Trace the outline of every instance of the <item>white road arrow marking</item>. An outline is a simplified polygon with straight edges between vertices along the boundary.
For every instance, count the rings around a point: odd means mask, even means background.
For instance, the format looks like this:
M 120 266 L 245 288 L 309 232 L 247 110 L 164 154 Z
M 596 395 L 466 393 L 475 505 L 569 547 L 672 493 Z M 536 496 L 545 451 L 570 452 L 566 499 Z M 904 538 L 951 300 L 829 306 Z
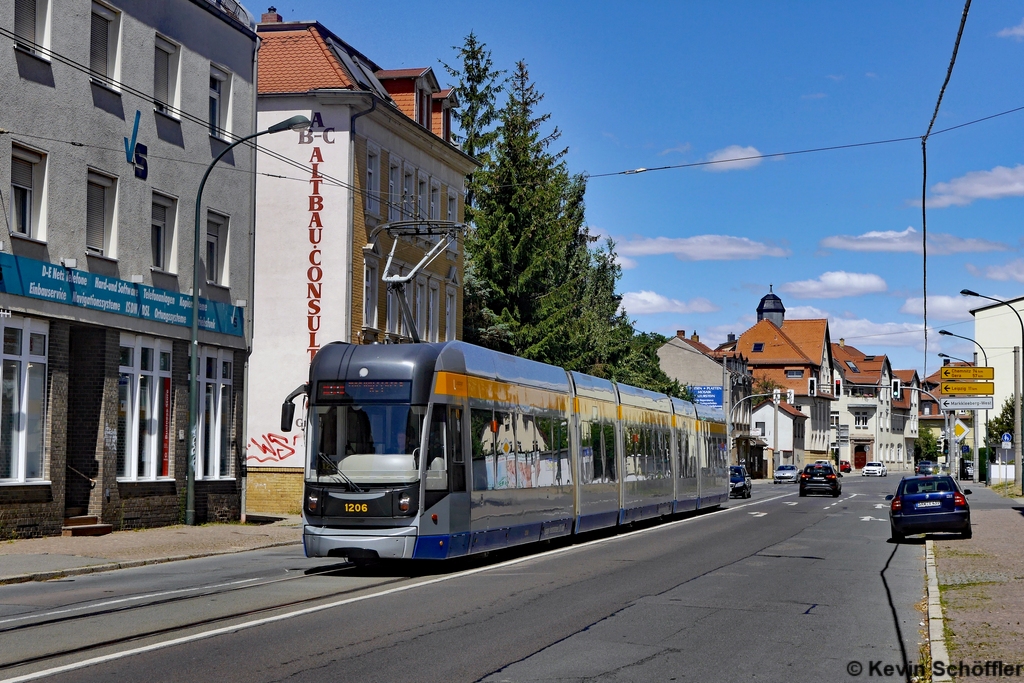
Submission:
M 784 504 L 791 506 L 799 505 L 798 504 L 798 502 L 785 502 Z
M 878 521 L 883 522 L 887 520 L 883 519 L 875 518 L 872 516 L 863 516 L 862 518 L 861 516 L 861 521 Z
M 884 509 L 890 506 L 887 505 L 885 504 L 875 504 L 874 507 L 876 509 Z
M 749 514 L 755 517 L 762 517 L 766 515 L 768 513 L 764 512 L 751 512 L 747 514 Z

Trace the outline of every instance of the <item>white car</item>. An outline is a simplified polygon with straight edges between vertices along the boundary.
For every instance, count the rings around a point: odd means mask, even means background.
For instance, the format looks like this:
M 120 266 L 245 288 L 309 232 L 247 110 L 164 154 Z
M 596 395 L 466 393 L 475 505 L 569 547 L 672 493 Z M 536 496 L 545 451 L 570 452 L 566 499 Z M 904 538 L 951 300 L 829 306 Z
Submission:
M 800 471 L 795 465 L 789 464 L 782 464 L 775 470 L 773 478 L 775 484 L 782 482 L 787 482 L 794 483 L 798 481 Z
M 887 470 L 883 463 L 874 461 L 866 463 L 861 472 L 861 476 L 876 476 L 883 477 L 887 476 Z

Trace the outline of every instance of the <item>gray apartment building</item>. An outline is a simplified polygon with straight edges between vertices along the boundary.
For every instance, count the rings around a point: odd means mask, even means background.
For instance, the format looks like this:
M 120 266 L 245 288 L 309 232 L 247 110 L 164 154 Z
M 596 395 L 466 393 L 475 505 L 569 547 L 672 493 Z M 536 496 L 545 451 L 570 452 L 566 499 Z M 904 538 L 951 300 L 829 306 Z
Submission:
M 189 376 L 195 223 L 201 231 L 199 295 L 200 410 L 195 471 L 197 520 L 237 517 L 240 509 L 245 362 L 251 327 L 255 149 L 239 145 L 210 174 L 196 218 L 198 184 L 208 164 L 231 142 L 254 131 L 257 39 L 250 14 L 229 0 L 0 0 L 0 130 L 0 205 L 7 234 L 0 234 L 0 326 L 3 334 L 0 403 L 0 538 L 58 534 L 67 523 L 90 527 L 91 531 L 173 524 L 183 517 L 189 429 Z

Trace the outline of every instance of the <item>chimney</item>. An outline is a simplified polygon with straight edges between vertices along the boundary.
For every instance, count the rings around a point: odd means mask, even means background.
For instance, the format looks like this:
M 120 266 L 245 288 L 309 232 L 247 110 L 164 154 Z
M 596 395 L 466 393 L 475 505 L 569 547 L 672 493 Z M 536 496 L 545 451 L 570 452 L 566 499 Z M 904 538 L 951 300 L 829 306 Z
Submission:
M 839 346 L 842 348 L 846 347 L 845 346 L 845 340 L 844 338 L 840 338 L 839 341 Z
M 270 6 L 267 12 L 261 15 L 261 23 L 279 23 L 283 22 L 283 17 L 276 12 L 276 7 Z
M 950 365 L 950 359 L 948 358 L 944 358 L 943 361 L 943 366 Z
M 694 331 L 691 336 L 691 341 L 699 342 L 700 341 L 699 336 L 695 331 Z
M 677 330 L 676 336 L 681 339 L 685 340 L 686 339 L 685 330 Z

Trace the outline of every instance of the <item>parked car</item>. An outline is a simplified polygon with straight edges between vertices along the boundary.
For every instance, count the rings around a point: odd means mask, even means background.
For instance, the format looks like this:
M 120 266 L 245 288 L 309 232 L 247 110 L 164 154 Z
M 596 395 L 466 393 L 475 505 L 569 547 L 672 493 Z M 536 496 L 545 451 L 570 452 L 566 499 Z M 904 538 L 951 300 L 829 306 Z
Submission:
M 775 484 L 779 484 L 781 482 L 788 482 L 793 483 L 798 482 L 800 471 L 795 465 L 789 464 L 780 465 L 775 471 L 773 479 Z
M 883 477 L 887 476 L 887 469 L 883 463 L 875 461 L 871 461 L 866 463 L 861 472 L 861 476 L 876 476 Z
M 752 484 L 751 479 L 743 466 L 730 466 L 730 496 L 737 496 L 743 498 L 750 498 L 752 493 Z
M 842 490 L 840 479 L 841 475 L 837 473 L 831 464 L 827 463 L 819 464 L 808 464 L 801 473 L 799 481 L 799 493 L 801 497 L 806 496 L 808 492 L 817 491 L 829 493 L 834 497 L 838 497 Z
M 923 460 L 918 462 L 915 468 L 915 474 L 923 475 L 932 474 L 939 474 L 939 468 L 938 464 L 930 461 Z
M 961 468 L 960 479 L 973 479 L 974 475 L 974 462 L 969 460 L 962 460 L 960 470 Z
M 852 473 L 852 468 L 850 462 L 845 460 L 840 460 L 840 473 Z
M 899 541 L 912 534 L 932 532 L 957 532 L 964 538 L 971 538 L 972 533 L 969 504 L 966 497 L 972 493 L 970 489 L 962 490 L 952 477 L 945 475 L 917 475 L 903 478 L 894 494 L 886 496 L 886 500 L 891 501 L 889 514 L 892 540 Z

